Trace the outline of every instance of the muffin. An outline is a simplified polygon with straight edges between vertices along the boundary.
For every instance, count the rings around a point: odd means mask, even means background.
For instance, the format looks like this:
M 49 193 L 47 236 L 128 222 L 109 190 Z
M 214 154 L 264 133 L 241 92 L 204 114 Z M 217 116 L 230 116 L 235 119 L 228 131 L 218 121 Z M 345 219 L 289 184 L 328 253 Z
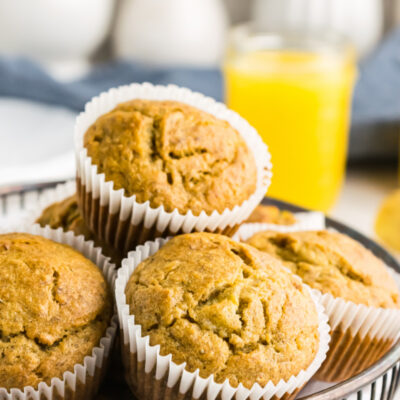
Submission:
M 41 227 L 49 226 L 53 229 L 61 228 L 66 232 L 71 231 L 76 235 L 83 235 L 86 240 L 93 240 L 96 247 L 101 247 L 103 254 L 111 258 L 112 262 L 119 266 L 125 255 L 112 248 L 102 241 L 99 240 L 87 226 L 83 219 L 78 207 L 76 193 L 58 202 L 55 202 L 46 207 L 36 221 Z
M 104 360 L 97 355 L 92 356 L 92 352 L 108 334 L 105 330 L 109 327 L 112 313 L 112 302 L 107 282 L 100 269 L 91 261 L 70 246 L 52 241 L 44 237 L 26 233 L 0 234 L 0 330 L 1 334 L 0 347 L 1 360 L 0 367 L 0 387 L 9 390 L 16 387 L 22 391 L 28 387 L 35 391 L 41 381 L 52 386 L 51 379 L 55 377 L 63 379 L 63 374 L 67 371 L 74 373 L 74 367 L 78 364 L 89 364 L 102 366 Z M 112 340 L 107 338 L 107 349 L 101 343 L 106 358 Z M 103 265 L 111 276 L 113 271 L 106 261 Z M 77 240 L 68 236 L 73 244 L 78 245 Z M 48 230 L 47 235 L 61 236 Z M 94 383 L 86 376 L 88 386 Z M 67 390 L 71 389 L 64 381 Z M 84 245 L 85 248 L 90 249 L 90 245 Z
M 277 206 L 259 204 L 256 208 L 245 222 L 248 223 L 264 223 L 280 225 L 293 225 L 298 222 L 294 214 L 286 210 L 280 210 Z
M 130 277 L 124 290 L 129 310 L 143 337 L 148 335 L 151 346 L 159 346 L 161 356 L 171 355 L 175 365 L 184 363 L 187 373 L 198 371 L 200 378 L 209 378 L 212 374 L 214 383 L 220 384 L 225 383 L 236 389 L 241 385 L 250 390 L 293 380 L 303 370 L 309 378 L 316 369 L 315 363 L 321 344 L 319 313 L 308 289 L 277 260 L 244 244 L 233 241 L 226 236 L 208 233 L 193 233 L 174 237 L 159 250 L 139 264 Z M 128 379 L 134 391 L 140 398 L 150 396 L 153 384 L 143 387 L 144 377 L 137 379 L 127 361 Z M 131 258 L 139 261 L 140 256 L 130 253 Z M 157 398 L 164 398 L 161 387 Z M 297 392 L 304 382 L 294 390 Z M 314 371 L 309 372 L 311 364 Z
M 337 232 L 327 231 L 319 231 L 280 233 L 270 231 L 257 233 L 246 242 L 250 245 L 279 259 L 296 274 L 300 276 L 305 283 L 323 293 L 329 293 L 333 296 L 342 298 L 355 303 L 378 308 L 400 308 L 400 301 L 398 287 L 382 262 L 359 243 L 347 236 Z
M 163 206 L 166 212 L 171 212 L 176 208 L 182 215 L 190 211 L 197 216 L 203 211 L 209 215 L 214 211 L 221 213 L 227 208 L 231 209 L 247 200 L 255 190 L 257 182 L 257 171 L 254 157 L 243 138 L 230 124 L 192 106 L 176 101 L 161 101 L 136 99 L 120 104 L 108 113 L 99 117 L 89 128 L 84 136 L 84 145 L 93 164 L 97 166 L 99 173 L 104 173 L 106 181 L 113 181 L 115 190 L 123 189 L 127 198 L 134 195 L 139 203 L 149 202 L 152 208 Z
M 49 226 L 53 229 L 61 228 L 65 231 L 72 231 L 76 235 L 83 235 L 86 240 L 94 240 L 94 236 L 85 223 L 78 208 L 76 195 L 72 195 L 58 202 L 53 203 L 44 209 L 40 216 L 36 221 L 41 227 Z
M 77 170 L 78 203 L 85 221 L 93 232 L 112 246 L 126 251 L 147 240 L 194 231 L 212 231 L 232 235 L 240 223 L 244 221 L 264 196 L 269 185 L 271 167 L 267 148 L 255 131 L 236 114 L 228 110 L 224 106 L 189 90 L 173 87 L 154 87 L 150 85 L 132 85 L 110 91 L 91 101 L 77 120 L 75 138 L 78 163 Z
M 304 282 L 324 295 L 326 305 L 338 303 L 337 308 L 327 307 L 331 314 L 330 322 L 333 329 L 331 348 L 326 362 L 319 373 L 319 377 L 329 380 L 342 380 L 354 375 L 372 364 L 391 346 L 398 331 L 388 332 L 388 336 L 379 337 L 384 329 L 376 331 L 380 319 L 392 313 L 394 328 L 400 328 L 400 298 L 397 284 L 381 260 L 359 243 L 347 236 L 337 232 L 326 231 L 293 232 L 283 233 L 268 231 L 256 233 L 247 243 L 279 260 L 301 278 Z M 364 306 L 364 322 L 360 326 L 360 309 L 359 304 Z M 347 305 L 354 313 L 342 313 Z M 386 313 L 379 313 L 384 309 Z

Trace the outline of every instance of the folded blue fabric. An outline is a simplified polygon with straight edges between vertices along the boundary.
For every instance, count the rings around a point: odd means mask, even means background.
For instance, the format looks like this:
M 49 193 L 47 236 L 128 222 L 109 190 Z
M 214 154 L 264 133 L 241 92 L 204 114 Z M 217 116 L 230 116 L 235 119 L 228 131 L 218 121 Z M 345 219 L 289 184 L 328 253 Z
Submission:
M 353 104 L 353 116 L 352 120 L 353 124 L 361 124 L 385 122 L 400 122 L 400 27 L 394 31 L 365 59 L 360 63 L 359 70 L 359 76 L 354 93 Z
M 222 75 L 219 69 L 183 68 L 153 68 L 128 62 L 121 61 L 98 65 L 84 78 L 71 82 L 59 82 L 54 79 L 35 63 L 25 59 L 0 57 L 0 96 L 17 97 L 66 107 L 78 111 L 83 110 L 84 105 L 90 98 L 107 89 L 132 82 L 151 82 L 157 84 L 168 84 L 172 83 L 201 92 L 220 101 L 223 99 L 223 84 Z M 375 125 L 383 123 L 398 123 L 400 119 L 400 28 L 391 33 L 369 57 L 362 61 L 359 67 L 360 74 L 355 89 L 353 102 L 352 129 L 350 144 L 350 156 L 361 158 L 367 156 L 384 156 L 396 154 L 397 150 L 393 146 L 393 129 L 390 138 L 385 137 L 383 141 Z
M 43 69 L 33 62 L 25 59 L 6 58 L 2 57 L 0 61 L 0 96 L 17 97 L 66 107 L 78 111 L 83 110 L 85 103 L 94 96 L 110 88 L 134 82 L 149 82 L 163 85 L 172 83 L 181 86 L 187 87 L 193 90 L 201 92 L 218 100 L 222 100 L 222 79 L 220 71 L 216 69 L 175 68 L 163 69 L 144 66 L 122 61 L 95 66 L 90 73 L 82 79 L 71 82 L 59 82 L 46 73 Z

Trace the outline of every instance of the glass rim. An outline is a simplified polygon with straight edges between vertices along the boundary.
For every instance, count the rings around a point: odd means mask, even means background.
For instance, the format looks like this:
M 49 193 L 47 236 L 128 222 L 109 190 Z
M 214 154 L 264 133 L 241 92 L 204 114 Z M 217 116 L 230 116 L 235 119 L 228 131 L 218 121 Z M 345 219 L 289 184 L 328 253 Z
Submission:
M 301 30 L 297 29 L 285 29 L 261 30 L 256 28 L 250 23 L 244 23 L 232 27 L 230 33 L 229 47 L 236 52 L 245 53 L 253 51 L 268 50 L 297 50 L 315 52 L 331 52 L 354 51 L 351 41 L 346 36 L 328 29 L 305 29 Z

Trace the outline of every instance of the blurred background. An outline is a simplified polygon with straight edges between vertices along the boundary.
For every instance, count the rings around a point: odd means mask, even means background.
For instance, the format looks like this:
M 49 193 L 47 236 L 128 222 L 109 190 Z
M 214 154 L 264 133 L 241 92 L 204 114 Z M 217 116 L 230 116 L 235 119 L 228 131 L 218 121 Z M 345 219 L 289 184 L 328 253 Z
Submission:
M 171 83 L 188 87 L 225 102 L 253 124 L 270 147 L 274 165 L 274 179 L 269 195 L 307 207 L 324 211 L 371 236 L 379 236 L 390 248 L 400 250 L 400 195 L 397 191 L 400 120 L 400 0 L 66 0 L 0 0 L 0 194 L 23 185 L 62 180 L 74 177 L 74 164 L 72 138 L 74 119 L 91 97 L 111 87 L 134 82 Z

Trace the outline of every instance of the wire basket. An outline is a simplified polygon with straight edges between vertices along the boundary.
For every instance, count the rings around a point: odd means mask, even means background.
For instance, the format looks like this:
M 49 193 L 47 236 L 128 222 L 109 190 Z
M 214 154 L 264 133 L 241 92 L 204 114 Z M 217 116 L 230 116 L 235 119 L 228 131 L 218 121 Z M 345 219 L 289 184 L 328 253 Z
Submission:
M 400 383 L 400 338 L 389 352 L 371 367 L 352 378 L 320 391 L 304 396 L 300 395 L 299 400 L 395 400 L 400 399 L 398 388 Z M 23 214 L 25 210 L 35 204 L 41 192 L 54 186 L 58 183 L 56 182 L 20 187 L 15 187 L 11 189 L 0 188 L 0 225 L 2 219 Z M 353 229 L 330 218 L 326 218 L 326 227 L 332 228 L 349 236 L 361 243 L 371 251 L 391 268 L 400 273 L 400 265 L 388 252 L 375 242 Z M 97 399 L 107 400 L 117 398 L 121 400 L 134 399 L 126 385 L 111 372 L 105 377 L 104 382 Z M 303 212 L 307 210 L 282 201 L 268 199 L 268 203 L 292 212 Z

